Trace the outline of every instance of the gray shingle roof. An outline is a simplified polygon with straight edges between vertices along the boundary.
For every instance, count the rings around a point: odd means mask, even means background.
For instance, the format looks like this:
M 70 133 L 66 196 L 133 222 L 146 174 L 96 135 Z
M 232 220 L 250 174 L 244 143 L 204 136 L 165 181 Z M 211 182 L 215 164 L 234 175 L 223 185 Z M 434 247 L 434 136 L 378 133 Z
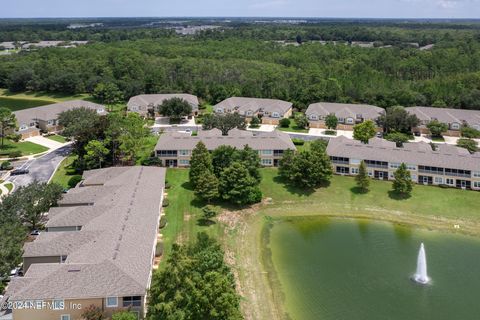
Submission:
M 414 143 L 406 143 L 403 148 L 397 148 L 395 143 L 377 138 L 370 139 L 369 144 L 364 144 L 356 140 L 351 140 L 345 137 L 341 136 L 330 140 L 327 149 L 327 155 L 364 160 L 370 160 L 383 161 L 395 163 L 403 163 L 415 165 L 422 165 L 474 171 L 480 171 L 480 153 L 471 154 L 465 149 L 443 144 L 438 146 L 437 150 L 433 151 L 430 145 L 424 142 Z
M 214 106 L 214 111 L 218 108 L 229 109 L 238 111 L 241 115 L 248 111 L 252 111 L 254 113 L 263 111 L 271 113 L 274 112 L 278 112 L 282 116 L 289 111 L 292 107 L 292 103 L 276 99 L 248 98 L 250 97 L 231 97 L 221 102 Z
M 405 109 L 411 114 L 415 114 L 423 123 L 427 123 L 434 119 L 436 119 L 443 123 L 456 123 L 460 124 L 465 123 L 469 124 L 471 126 L 480 126 L 480 110 L 470 110 L 458 109 L 446 108 L 424 107 L 420 107 L 410 107 Z
M 162 134 L 156 146 L 155 150 L 193 150 L 199 141 L 203 142 L 209 150 L 213 150 L 222 145 L 228 145 L 241 150 L 245 145 L 249 145 L 253 150 L 279 150 L 296 149 L 288 134 L 280 131 L 266 132 L 261 132 L 255 133 L 251 131 L 237 130 L 231 130 L 228 136 L 222 136 L 220 130 L 215 130 L 204 132 L 199 132 L 198 136 L 190 136 L 189 134 L 173 132 L 169 132 Z
M 307 108 L 306 113 L 307 117 L 313 114 L 319 116 L 326 116 L 330 114 L 334 114 L 338 117 L 345 118 L 351 118 L 356 119 L 356 115 L 362 115 L 362 118 L 366 120 L 374 120 L 378 118 L 384 111 L 382 108 L 370 105 L 358 104 L 351 104 L 335 103 L 321 102 L 312 104 Z
M 193 95 L 189 94 L 143 94 L 145 95 L 140 95 L 132 97 L 129 101 L 127 105 L 129 111 L 132 111 L 132 107 L 139 107 L 141 111 L 146 111 L 148 106 L 157 106 L 162 104 L 166 100 L 173 98 L 180 98 L 188 102 L 192 106 L 192 110 L 194 111 L 198 110 L 199 101 L 197 97 Z
M 45 121 L 57 119 L 59 114 L 64 111 L 81 108 L 82 107 L 96 110 L 101 113 L 105 113 L 105 107 L 101 105 L 87 101 L 79 100 L 74 100 L 72 101 L 67 101 L 38 107 L 21 110 L 14 112 L 19 126 L 23 124 L 27 125 L 36 120 L 45 120 Z
M 6 291 L 12 300 L 27 299 L 80 298 L 132 295 L 144 295 L 149 285 L 152 265 L 152 259 L 163 194 L 165 175 L 165 168 L 143 167 L 123 167 L 85 171 L 85 184 L 72 189 L 59 203 L 60 207 L 51 209 L 52 225 L 59 223 L 63 226 L 77 226 L 80 221 L 82 226 L 81 231 L 63 232 L 44 232 L 32 243 L 25 245 L 25 256 L 50 256 L 67 255 L 66 263 L 62 264 L 48 264 L 42 265 L 32 264 L 21 281 L 21 287 L 14 285 L 14 292 Z M 75 198 L 85 193 L 95 202 L 90 206 L 63 206 L 78 202 Z M 96 192 L 82 192 L 90 189 Z

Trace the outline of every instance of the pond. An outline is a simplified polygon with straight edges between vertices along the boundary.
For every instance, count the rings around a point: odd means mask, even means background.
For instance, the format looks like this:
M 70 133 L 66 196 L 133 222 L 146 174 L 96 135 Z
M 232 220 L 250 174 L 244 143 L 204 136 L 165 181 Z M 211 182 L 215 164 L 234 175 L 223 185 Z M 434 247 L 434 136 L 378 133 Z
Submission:
M 377 319 L 426 319 L 463 319 L 479 319 L 480 311 L 480 242 L 477 238 L 411 228 L 385 223 L 362 220 L 350 220 L 319 218 L 300 218 L 275 221 L 269 227 L 266 238 L 266 251 L 275 271 L 269 274 L 276 279 L 271 283 L 280 283 L 273 289 L 282 291 L 285 309 L 291 319 L 336 319 L 372 320 Z M 429 276 L 432 280 L 430 285 L 422 286 L 410 280 L 415 271 L 418 251 L 422 241 L 425 245 Z

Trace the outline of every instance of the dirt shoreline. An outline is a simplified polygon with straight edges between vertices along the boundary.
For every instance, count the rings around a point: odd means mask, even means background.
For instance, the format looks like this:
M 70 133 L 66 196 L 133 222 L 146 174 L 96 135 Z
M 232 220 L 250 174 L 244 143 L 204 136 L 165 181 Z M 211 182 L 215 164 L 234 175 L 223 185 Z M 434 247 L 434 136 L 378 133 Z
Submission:
M 288 320 L 289 316 L 283 306 L 284 297 L 269 255 L 268 241 L 268 225 L 277 219 L 282 219 L 290 217 L 301 218 L 307 218 L 319 216 L 341 219 L 362 219 L 387 222 L 417 228 L 474 236 L 480 236 L 480 221 L 468 219 L 453 219 L 436 216 L 425 216 L 399 212 L 392 212 L 377 208 L 367 208 L 361 212 L 344 212 L 334 213 L 311 209 L 316 213 L 296 212 L 288 207 L 292 204 L 273 205 L 267 201 L 260 205 L 240 211 L 226 211 L 219 216 L 219 221 L 224 225 L 224 246 L 228 262 L 234 271 L 238 293 L 243 297 L 241 304 L 243 314 L 246 320 L 262 319 L 277 320 Z

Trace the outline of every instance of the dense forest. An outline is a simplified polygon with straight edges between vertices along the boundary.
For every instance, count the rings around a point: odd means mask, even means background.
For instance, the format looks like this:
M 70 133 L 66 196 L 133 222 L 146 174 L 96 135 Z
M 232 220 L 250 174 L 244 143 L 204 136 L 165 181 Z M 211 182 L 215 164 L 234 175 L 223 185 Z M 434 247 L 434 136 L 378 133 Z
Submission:
M 178 36 L 170 30 L 159 28 L 97 28 L 74 30 L 56 27 L 36 27 L 33 33 L 31 25 L 16 29 L 10 25 L 0 25 L 0 41 L 17 40 L 90 40 L 91 44 L 74 49 L 51 48 L 0 56 L 0 86 L 15 91 L 30 90 L 69 93 L 92 92 L 98 83 L 116 83 L 126 99 L 140 93 L 188 92 L 197 95 L 206 102 L 216 103 L 231 95 L 274 98 L 292 101 L 298 109 L 304 109 L 309 103 L 321 101 L 367 103 L 385 107 L 396 105 L 410 106 L 415 105 L 480 109 L 480 25 L 475 23 L 455 24 L 414 23 L 410 24 L 330 23 L 287 25 L 240 23 L 186 37 Z M 352 45 L 351 41 L 369 41 L 378 44 L 373 48 L 363 48 Z M 411 42 L 436 45 L 430 50 L 423 50 L 405 45 Z M 286 45 L 278 40 L 301 42 L 298 46 Z M 313 40 L 334 41 L 326 44 Z M 379 47 L 388 44 L 392 47 Z

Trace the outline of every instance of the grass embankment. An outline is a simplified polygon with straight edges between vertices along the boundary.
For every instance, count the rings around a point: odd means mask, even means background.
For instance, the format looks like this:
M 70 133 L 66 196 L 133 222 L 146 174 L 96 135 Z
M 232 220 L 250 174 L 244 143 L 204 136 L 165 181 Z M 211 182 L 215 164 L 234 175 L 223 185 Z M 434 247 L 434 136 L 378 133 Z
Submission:
M 16 111 L 45 105 L 52 104 L 64 101 L 75 100 L 84 100 L 92 98 L 87 94 L 68 95 L 64 94 L 50 94 L 39 92 L 30 92 L 12 93 L 5 89 L 0 89 L 0 107 L 9 107 L 12 111 Z
M 55 172 L 53 177 L 52 178 L 51 183 L 55 183 L 59 184 L 63 187 L 65 188 L 69 188 L 68 183 L 68 182 L 73 176 L 77 175 L 75 168 L 72 167 L 73 162 L 75 161 L 76 157 L 75 155 L 70 155 L 61 162 L 58 168 Z
M 262 204 L 248 209 L 224 212 L 213 226 L 203 226 L 199 224 L 202 203 L 198 202 L 188 184 L 188 170 L 168 169 L 167 179 L 173 187 L 167 191 L 170 205 L 166 210 L 168 225 L 163 231 L 165 242 L 166 253 L 173 242 L 177 240 L 183 242 L 194 238 L 197 231 L 206 231 L 220 240 L 225 248 L 227 261 L 232 264 L 236 276 L 238 289 L 243 297 L 242 308 L 246 319 L 283 319 L 281 296 L 271 290 L 269 274 L 271 266 L 263 264 L 265 252 L 262 230 L 265 222 L 276 218 L 294 216 L 316 216 L 320 215 L 353 218 L 368 218 L 451 231 L 458 231 L 476 235 L 480 234 L 480 212 L 477 192 L 416 185 L 410 198 L 400 200 L 390 193 L 392 182 L 372 181 L 369 192 L 364 194 L 358 192 L 355 186 L 355 180 L 350 177 L 334 176 L 328 187 L 309 192 L 287 186 L 277 179 L 277 169 L 262 169 L 262 180 L 261 187 L 265 198 L 271 198 Z M 459 225 L 460 229 L 454 228 L 455 223 Z
M 49 139 L 60 143 L 62 143 L 62 144 L 67 142 L 67 140 L 64 136 L 58 135 L 51 135 L 46 137 Z
M 10 192 L 12 191 L 14 186 L 13 185 L 12 183 L 7 183 L 4 185 L 9 191 Z
M 16 143 L 5 138 L 3 147 L 0 146 L 0 157 L 9 157 L 10 153 L 20 151 L 23 156 L 32 155 L 48 151 L 48 148 L 28 141 L 20 142 Z

